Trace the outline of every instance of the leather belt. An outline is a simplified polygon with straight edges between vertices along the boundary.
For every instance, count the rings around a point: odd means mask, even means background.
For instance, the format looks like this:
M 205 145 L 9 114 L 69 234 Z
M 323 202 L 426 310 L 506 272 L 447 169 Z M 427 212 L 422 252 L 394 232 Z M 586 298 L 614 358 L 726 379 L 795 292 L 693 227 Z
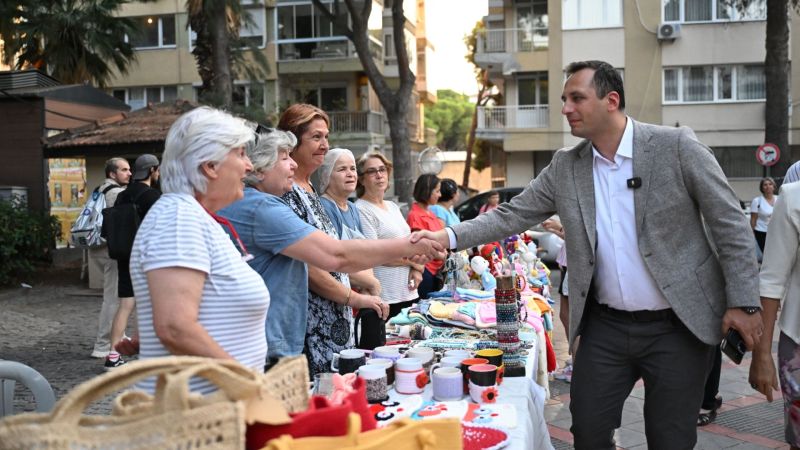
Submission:
M 604 304 L 600 304 L 592 300 L 591 305 L 592 310 L 623 320 L 634 322 L 647 322 L 664 321 L 678 319 L 672 308 L 658 310 L 644 310 L 630 311 L 614 309 Z

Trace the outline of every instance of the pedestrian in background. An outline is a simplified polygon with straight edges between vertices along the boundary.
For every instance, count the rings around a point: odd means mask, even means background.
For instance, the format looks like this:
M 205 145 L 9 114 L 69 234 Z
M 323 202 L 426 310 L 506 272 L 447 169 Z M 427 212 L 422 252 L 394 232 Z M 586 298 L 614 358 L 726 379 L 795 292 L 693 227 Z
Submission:
M 776 195 L 777 189 L 775 181 L 770 177 L 765 177 L 760 182 L 759 188 L 761 195 L 753 199 L 750 205 L 750 210 L 751 218 L 750 223 L 760 250 L 763 252 L 767 234 L 768 227 L 773 211 L 773 207 L 779 195 Z
M 499 192 L 495 191 L 490 191 L 487 197 L 487 201 L 479 210 L 479 214 L 483 214 L 487 212 L 497 208 L 500 202 L 500 196 Z
M 411 231 L 425 230 L 435 232 L 443 229 L 444 223 L 430 211 L 429 207 L 436 204 L 440 196 L 440 180 L 435 174 L 421 174 L 415 184 L 413 192 L 414 202 L 406 219 Z M 444 263 L 442 260 L 433 260 L 426 263 L 422 280 L 418 288 L 418 294 L 421 299 L 428 298 L 429 292 L 438 291 L 443 285 L 443 280 L 438 275 Z

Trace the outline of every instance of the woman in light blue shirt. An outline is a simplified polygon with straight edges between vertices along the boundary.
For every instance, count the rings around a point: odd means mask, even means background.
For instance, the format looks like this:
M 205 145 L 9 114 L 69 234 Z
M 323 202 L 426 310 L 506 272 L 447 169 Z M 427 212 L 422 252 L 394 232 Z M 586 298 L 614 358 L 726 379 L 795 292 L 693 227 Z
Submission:
M 454 212 L 453 207 L 458 201 L 460 196 L 456 182 L 451 179 L 442 179 L 440 187 L 440 197 L 437 204 L 429 206 L 429 210 L 434 213 L 437 217 L 443 221 L 446 227 L 461 223 L 458 215 Z

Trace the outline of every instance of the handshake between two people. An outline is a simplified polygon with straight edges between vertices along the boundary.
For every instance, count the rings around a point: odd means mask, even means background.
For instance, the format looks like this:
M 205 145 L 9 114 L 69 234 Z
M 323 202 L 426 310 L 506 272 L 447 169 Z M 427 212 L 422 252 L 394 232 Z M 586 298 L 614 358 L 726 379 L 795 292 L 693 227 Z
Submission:
M 416 252 L 415 256 L 408 258 L 411 262 L 418 264 L 424 264 L 433 259 L 442 260 L 446 258 L 450 242 L 446 231 L 442 230 L 434 232 L 426 230 L 416 230 L 410 235 L 409 242 L 414 247 Z

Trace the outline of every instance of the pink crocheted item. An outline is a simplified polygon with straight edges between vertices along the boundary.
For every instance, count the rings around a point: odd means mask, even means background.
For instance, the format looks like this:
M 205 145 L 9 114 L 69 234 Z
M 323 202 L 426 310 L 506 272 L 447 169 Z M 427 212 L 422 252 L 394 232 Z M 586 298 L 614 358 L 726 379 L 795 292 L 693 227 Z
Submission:
M 509 442 L 509 437 L 507 433 L 497 428 L 484 426 L 478 426 L 466 423 L 462 423 L 462 441 L 464 450 L 496 450 L 505 447 Z
M 353 373 L 342 375 L 334 374 L 332 378 L 333 388 L 333 392 L 328 397 L 332 405 L 337 405 L 341 404 L 355 391 L 354 384 L 357 378 L 357 375 Z

